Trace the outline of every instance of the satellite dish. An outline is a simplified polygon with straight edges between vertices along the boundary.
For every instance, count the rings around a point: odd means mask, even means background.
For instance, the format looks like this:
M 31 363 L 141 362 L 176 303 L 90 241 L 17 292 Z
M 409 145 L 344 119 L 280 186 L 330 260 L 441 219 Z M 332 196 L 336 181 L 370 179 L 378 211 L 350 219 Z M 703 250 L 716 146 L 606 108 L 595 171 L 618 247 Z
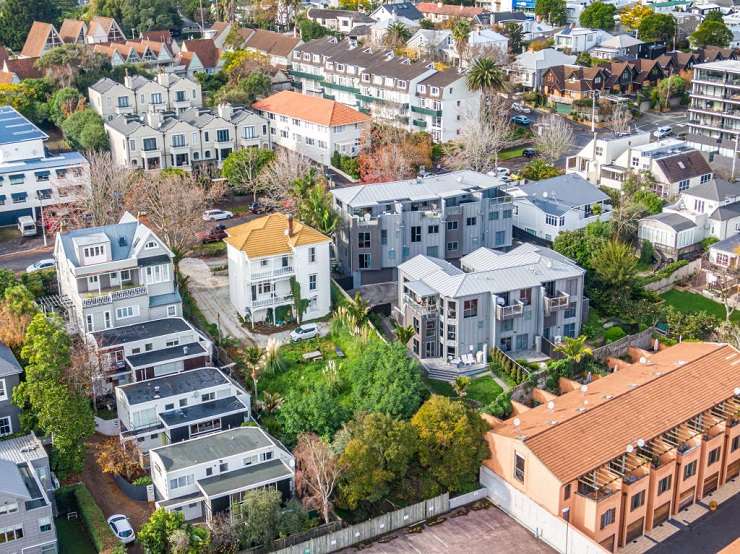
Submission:
M 740 387 L 736 387 L 734 390 L 734 395 L 736 396 L 740 396 Z
M 626 447 L 626 452 L 628 453 L 632 453 L 633 451 L 633 446 L 632 444 L 628 444 Z
M 640 357 L 639 362 L 639 363 L 644 365 L 647 364 L 648 361 L 646 357 L 642 356 L 644 357 Z
M 642 439 L 638 439 L 637 442 L 638 447 L 643 448 L 645 445 L 645 441 Z

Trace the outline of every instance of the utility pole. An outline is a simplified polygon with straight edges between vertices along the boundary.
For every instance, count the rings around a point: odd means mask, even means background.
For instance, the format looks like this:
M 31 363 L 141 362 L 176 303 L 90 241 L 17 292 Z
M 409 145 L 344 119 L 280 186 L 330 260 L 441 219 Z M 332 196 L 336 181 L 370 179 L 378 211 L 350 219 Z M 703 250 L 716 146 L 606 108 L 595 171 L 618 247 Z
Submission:
M 201 33 L 201 38 L 204 38 L 204 34 L 205 30 L 204 21 L 203 4 L 202 0 L 199 0 L 199 9 Z
M 736 171 L 736 167 L 738 152 L 738 146 L 740 138 L 740 134 L 735 134 L 735 143 L 733 155 L 732 166 L 732 181 L 735 182 Z
M 596 134 L 595 128 L 596 106 L 596 99 L 598 95 L 598 91 L 594 90 L 593 92 L 592 90 L 592 115 L 591 130 L 594 135 Z

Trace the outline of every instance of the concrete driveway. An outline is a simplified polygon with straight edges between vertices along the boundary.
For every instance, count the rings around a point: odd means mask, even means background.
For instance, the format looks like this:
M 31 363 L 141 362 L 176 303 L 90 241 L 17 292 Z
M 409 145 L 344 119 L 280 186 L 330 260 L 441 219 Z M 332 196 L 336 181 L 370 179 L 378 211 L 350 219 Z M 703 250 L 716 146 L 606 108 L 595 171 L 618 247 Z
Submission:
M 256 333 L 242 326 L 237 316 L 236 310 L 231 304 L 229 294 L 228 274 L 223 270 L 214 275 L 211 268 L 222 267 L 227 264 L 227 258 L 210 258 L 206 261 L 199 258 L 185 258 L 179 262 L 179 270 L 189 278 L 188 288 L 195 301 L 205 317 L 209 322 L 217 325 L 223 335 L 229 336 L 247 344 L 265 347 L 270 338 L 274 338 L 280 343 L 288 342 L 290 331 L 283 331 L 267 335 Z M 325 322 L 318 322 L 319 334 L 323 336 L 329 332 L 329 325 Z

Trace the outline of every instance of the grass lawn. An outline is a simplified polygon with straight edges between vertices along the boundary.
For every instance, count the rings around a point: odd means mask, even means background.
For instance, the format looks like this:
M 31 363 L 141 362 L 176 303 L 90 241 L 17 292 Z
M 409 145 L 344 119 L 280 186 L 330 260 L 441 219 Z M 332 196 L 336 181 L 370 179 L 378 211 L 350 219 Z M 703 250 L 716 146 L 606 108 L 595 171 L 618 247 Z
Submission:
M 496 383 L 492 377 L 488 375 L 485 375 L 481 377 L 473 379 L 467 389 L 467 398 L 478 401 L 484 406 L 495 400 L 498 395 L 502 393 L 503 389 Z
M 55 520 L 55 524 L 58 537 L 59 550 L 60 554 L 96 554 L 96 550 L 89 537 L 83 525 L 81 520 L 68 520 L 65 518 L 59 518 Z
M 500 161 L 504 161 L 519 157 L 521 157 L 523 154 L 524 147 L 520 147 L 516 148 L 499 151 L 498 160 Z
M 441 396 L 455 397 L 456 395 L 450 383 L 443 381 L 431 379 L 427 377 L 423 377 L 424 384 L 432 394 L 442 395 Z
M 688 313 L 694 313 L 700 311 L 704 311 L 722 320 L 725 318 L 725 309 L 723 305 L 703 296 L 699 294 L 683 291 L 673 289 L 661 295 L 661 296 L 667 303 L 680 311 Z M 730 318 L 735 322 L 740 322 L 740 312 L 735 311 Z

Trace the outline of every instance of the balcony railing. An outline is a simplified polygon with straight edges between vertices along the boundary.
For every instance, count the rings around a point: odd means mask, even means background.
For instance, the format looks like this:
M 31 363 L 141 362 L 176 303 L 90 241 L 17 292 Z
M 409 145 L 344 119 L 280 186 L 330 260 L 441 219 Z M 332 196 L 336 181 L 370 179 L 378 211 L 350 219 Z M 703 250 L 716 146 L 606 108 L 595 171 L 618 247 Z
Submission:
M 252 272 L 251 275 L 252 280 L 261 280 L 279 277 L 283 277 L 293 275 L 295 271 L 293 266 L 286 266 L 275 269 L 256 272 Z
M 569 305 L 569 301 L 570 295 L 559 290 L 556 296 L 545 296 L 545 309 L 549 312 L 567 309 Z
M 438 308 L 436 304 L 431 304 L 423 303 L 419 302 L 411 296 L 407 294 L 404 294 L 404 302 L 409 305 L 417 311 L 427 315 L 434 314 L 438 313 Z
M 82 300 L 82 306 L 85 308 L 109 304 L 115 301 L 123 300 L 145 295 L 148 293 L 146 286 L 137 286 L 130 288 L 118 290 L 105 293 L 92 293 L 90 294 Z
M 441 116 L 443 111 L 439 110 L 435 110 L 423 107 L 417 106 L 411 106 L 411 111 L 417 113 L 433 116 Z
M 413 120 L 413 125 L 417 127 L 424 128 L 426 128 L 427 124 L 427 122 L 423 120 L 420 120 L 417 119 Z
M 519 317 L 523 314 L 524 304 L 522 301 L 517 300 L 514 304 L 504 306 L 500 305 L 496 305 L 496 318 L 499 320 L 505 320 L 514 318 Z
M 293 295 L 280 295 L 276 294 L 268 298 L 263 298 L 252 300 L 249 304 L 251 308 L 260 308 L 273 306 L 288 303 L 293 301 Z
M 336 90 L 357 94 L 359 94 L 360 90 L 354 87 L 340 84 L 329 81 L 322 81 L 321 83 L 324 87 Z
M 323 80 L 322 75 L 313 74 L 294 70 L 289 70 L 288 73 L 292 76 L 296 78 L 300 78 L 310 80 L 319 81 Z

